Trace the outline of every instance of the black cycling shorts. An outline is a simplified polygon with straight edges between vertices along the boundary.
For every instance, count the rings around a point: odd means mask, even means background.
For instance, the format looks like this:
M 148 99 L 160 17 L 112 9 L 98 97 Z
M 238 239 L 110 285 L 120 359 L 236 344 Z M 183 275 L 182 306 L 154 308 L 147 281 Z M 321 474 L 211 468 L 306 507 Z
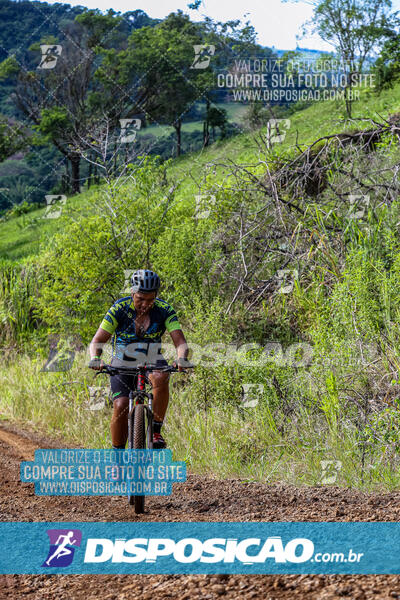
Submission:
M 136 390 L 136 376 L 132 375 L 118 374 L 120 375 L 116 375 L 110 376 L 111 393 L 111 397 L 112 401 L 120 397 L 129 397 L 129 393 L 131 389 Z M 168 362 L 163 358 L 159 358 L 155 364 L 160 367 L 167 366 Z M 126 361 L 123 366 L 127 366 Z M 110 363 L 113 364 L 114 360 Z

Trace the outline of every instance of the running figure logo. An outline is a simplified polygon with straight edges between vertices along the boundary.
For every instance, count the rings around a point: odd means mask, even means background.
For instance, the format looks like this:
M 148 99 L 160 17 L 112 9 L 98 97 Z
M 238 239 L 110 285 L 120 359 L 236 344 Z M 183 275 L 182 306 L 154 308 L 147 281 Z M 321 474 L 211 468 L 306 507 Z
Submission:
M 65 567 L 71 564 L 74 556 L 75 548 L 72 546 L 79 547 L 82 539 L 82 532 L 77 529 L 51 529 L 46 531 L 49 537 L 50 546 L 47 558 L 41 567 Z

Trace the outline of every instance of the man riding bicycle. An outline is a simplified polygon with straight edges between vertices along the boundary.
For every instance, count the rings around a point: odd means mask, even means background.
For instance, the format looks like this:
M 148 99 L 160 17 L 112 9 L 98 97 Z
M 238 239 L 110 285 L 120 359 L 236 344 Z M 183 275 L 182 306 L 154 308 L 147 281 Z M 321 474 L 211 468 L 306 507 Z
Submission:
M 181 372 L 187 364 L 188 346 L 174 309 L 165 301 L 156 296 L 161 283 L 159 277 L 154 271 L 141 269 L 133 273 L 131 280 L 131 295 L 117 300 L 107 312 L 90 344 L 90 368 L 98 370 L 102 367 L 101 357 L 102 347 L 112 336 L 113 352 L 111 364 L 115 366 L 132 366 L 131 359 L 141 363 L 154 364 L 161 367 L 168 364 L 160 352 L 162 336 L 167 329 L 177 351 L 177 361 L 173 362 Z M 111 431 L 113 449 L 124 449 L 127 441 L 128 428 L 129 392 L 133 385 L 134 376 L 122 374 L 110 377 L 113 405 L 113 413 L 111 421 Z M 169 401 L 169 374 L 157 370 L 148 375 L 153 388 L 153 448 L 166 448 L 166 444 L 161 434 L 161 429 Z

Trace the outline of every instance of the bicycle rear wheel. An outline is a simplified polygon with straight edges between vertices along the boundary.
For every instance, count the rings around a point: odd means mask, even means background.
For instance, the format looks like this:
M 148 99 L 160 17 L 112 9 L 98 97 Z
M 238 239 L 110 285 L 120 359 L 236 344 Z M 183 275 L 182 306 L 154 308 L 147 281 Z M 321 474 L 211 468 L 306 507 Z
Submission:
M 146 440 L 145 417 L 145 408 L 144 404 L 139 404 L 135 406 L 134 416 L 133 439 L 133 449 L 146 449 Z M 139 514 L 144 512 L 144 496 L 139 496 L 135 495 L 130 497 L 130 504 L 134 503 L 135 513 Z

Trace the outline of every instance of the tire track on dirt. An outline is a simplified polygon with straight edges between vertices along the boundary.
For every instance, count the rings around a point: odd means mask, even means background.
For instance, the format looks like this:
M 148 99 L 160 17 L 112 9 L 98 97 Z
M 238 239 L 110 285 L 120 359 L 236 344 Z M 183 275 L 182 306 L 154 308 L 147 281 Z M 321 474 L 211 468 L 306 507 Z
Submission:
M 38 447 L 28 439 L 15 434 L 1 428 L 0 429 L 0 440 L 18 450 L 19 453 L 23 460 L 28 461 L 34 460 L 34 452 Z
M 297 488 L 289 485 L 250 483 L 235 479 L 221 480 L 189 474 L 186 482 L 174 485 L 171 497 L 154 497 L 146 499 L 146 514 L 136 516 L 124 497 L 51 497 L 35 496 L 33 484 L 21 483 L 19 479 L 20 460 L 33 460 L 34 449 L 72 447 L 54 440 L 50 441 L 41 434 L 19 429 L 14 425 L 3 422 L 0 426 L 0 520 L 6 521 L 290 521 L 400 521 L 400 493 L 384 494 L 368 494 L 357 491 L 332 487 Z M 277 600 L 293 598 L 319 599 L 350 598 L 355 600 L 400 598 L 400 576 L 367 576 L 251 575 L 196 575 L 190 576 L 168 575 L 1 575 L 0 598 L 12 598 L 74 600 L 96 600 L 100 597 L 111 600 L 160 600 L 174 597 L 180 600 L 202 599 L 213 600 L 219 598 L 229 600 L 244 599 Z

